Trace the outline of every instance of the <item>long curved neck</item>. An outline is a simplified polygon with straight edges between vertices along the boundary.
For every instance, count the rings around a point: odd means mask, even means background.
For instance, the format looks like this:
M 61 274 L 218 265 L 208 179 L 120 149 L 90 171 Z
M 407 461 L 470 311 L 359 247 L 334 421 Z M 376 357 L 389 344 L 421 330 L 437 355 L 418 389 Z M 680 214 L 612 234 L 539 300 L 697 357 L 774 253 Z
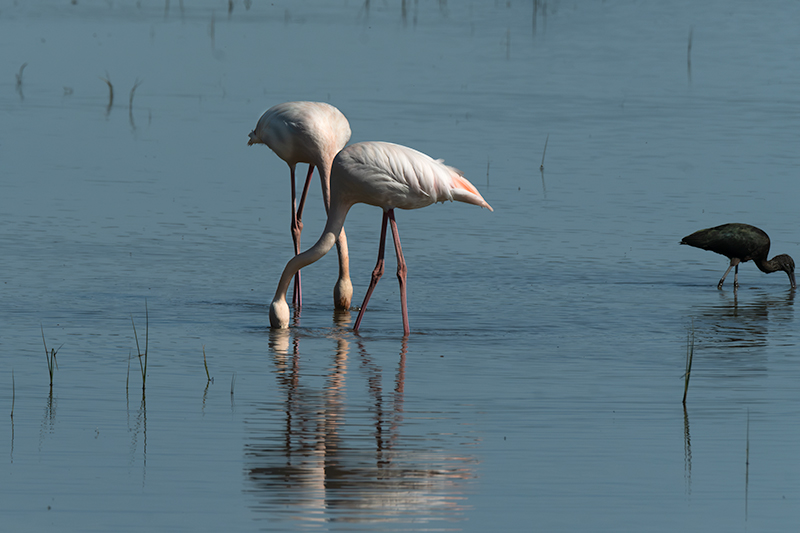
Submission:
M 327 214 L 330 208 L 330 178 L 332 163 L 333 159 L 326 159 L 316 166 L 319 173 L 324 204 Z
M 762 272 L 766 273 L 770 273 L 778 271 L 783 270 L 783 266 L 777 257 L 767 261 L 766 256 L 762 259 L 755 261 L 756 265 Z
M 342 228 L 341 235 L 337 234 L 337 249 L 339 269 L 338 279 L 334 289 L 334 301 L 337 309 L 348 309 L 351 303 L 352 293 L 352 284 L 350 280 L 349 263 L 349 252 L 345 232 Z M 318 166 L 323 197 L 326 213 L 330 213 L 331 195 L 330 177 L 333 160 L 331 156 Z
M 273 301 L 284 300 L 291 281 L 294 276 L 300 269 L 321 259 L 333 246 L 342 230 L 346 216 L 352 204 L 350 205 L 335 205 L 329 210 L 327 222 L 321 237 L 311 248 L 295 256 L 289 261 L 284 269 L 275 294 Z

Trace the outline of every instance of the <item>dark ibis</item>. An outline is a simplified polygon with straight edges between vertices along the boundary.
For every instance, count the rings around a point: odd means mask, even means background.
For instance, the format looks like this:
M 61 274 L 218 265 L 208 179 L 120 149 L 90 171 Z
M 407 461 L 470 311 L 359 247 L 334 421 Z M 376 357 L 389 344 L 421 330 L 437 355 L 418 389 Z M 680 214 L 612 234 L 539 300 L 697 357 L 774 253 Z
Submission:
M 726 256 L 730 259 L 730 264 L 718 284 L 718 289 L 722 288 L 725 279 L 731 269 L 735 267 L 734 288 L 738 288 L 738 264 L 752 260 L 762 272 L 769 273 L 780 271 L 787 272 L 792 288 L 796 287 L 794 272 L 795 266 L 793 259 L 788 255 L 784 254 L 778 255 L 770 260 L 767 259 L 770 246 L 770 240 L 766 232 L 752 225 L 737 223 L 731 223 L 698 231 L 683 238 L 680 243 L 707 250 Z

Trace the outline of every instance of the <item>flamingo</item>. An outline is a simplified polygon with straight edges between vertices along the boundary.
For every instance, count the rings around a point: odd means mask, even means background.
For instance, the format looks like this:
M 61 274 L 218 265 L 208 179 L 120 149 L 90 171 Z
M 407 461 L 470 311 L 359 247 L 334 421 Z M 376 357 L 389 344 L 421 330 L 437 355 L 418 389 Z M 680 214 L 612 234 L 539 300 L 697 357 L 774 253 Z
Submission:
M 351 132 L 347 118 L 336 108 L 328 103 L 297 101 L 279 104 L 268 109 L 260 118 L 255 129 L 249 135 L 248 145 L 265 144 L 289 165 L 291 178 L 291 230 L 295 254 L 300 253 L 300 239 L 303 226 L 302 213 L 314 167 L 318 167 L 326 213 L 330 204 L 329 181 L 331 164 L 335 156 L 349 141 Z M 346 236 L 343 228 L 337 242 L 339 265 L 339 276 L 334 289 L 334 304 L 337 309 L 349 309 L 353 292 L 349 274 L 349 263 Z M 296 209 L 295 170 L 297 163 L 307 163 L 309 167 L 299 204 Z M 295 285 L 292 304 L 301 308 L 302 302 L 301 280 L 299 270 L 295 277 Z
M 796 287 L 794 272 L 795 265 L 793 260 L 789 255 L 783 254 L 775 256 L 772 260 L 767 260 L 770 244 L 770 239 L 764 231 L 752 225 L 737 223 L 731 223 L 698 231 L 688 236 L 684 237 L 680 243 L 715 252 L 730 258 L 730 265 L 716 287 L 721 290 L 724 281 L 731 269 L 735 267 L 734 288 L 738 288 L 738 264 L 752 260 L 762 272 L 769 273 L 781 270 L 786 272 L 789 278 L 792 290 Z
M 292 276 L 300 269 L 320 259 L 330 250 L 342 229 L 349 209 L 356 203 L 364 203 L 382 208 L 383 214 L 378 260 L 371 277 L 371 281 L 354 326 L 354 332 L 358 330 L 372 292 L 384 271 L 384 253 L 387 222 L 390 224 L 397 258 L 397 275 L 399 282 L 404 335 L 410 334 L 406 298 L 406 280 L 407 268 L 403 255 L 393 209 L 416 209 L 447 200 L 465 202 L 493 210 L 476 189 L 458 170 L 411 148 L 386 142 L 362 142 L 345 147 L 333 161 L 330 178 L 331 203 L 326 225 L 320 238 L 311 248 L 291 259 L 284 269 L 270 308 L 270 323 L 273 328 L 288 328 L 289 312 L 286 295 Z

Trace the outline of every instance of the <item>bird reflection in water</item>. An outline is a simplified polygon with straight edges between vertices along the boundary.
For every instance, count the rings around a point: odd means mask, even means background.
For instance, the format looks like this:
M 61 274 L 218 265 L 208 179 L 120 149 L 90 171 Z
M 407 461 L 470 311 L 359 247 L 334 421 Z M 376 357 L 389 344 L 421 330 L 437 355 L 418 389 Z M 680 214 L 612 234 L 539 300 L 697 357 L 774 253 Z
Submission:
M 693 312 L 701 344 L 712 345 L 722 348 L 762 348 L 767 346 L 770 320 L 777 324 L 792 318 L 795 290 L 788 290 L 784 295 L 762 294 L 752 300 L 740 301 L 737 293 L 720 293 L 720 304 L 699 307 Z
M 316 522 L 386 523 L 463 520 L 466 485 L 474 476 L 475 459 L 446 451 L 438 434 L 435 444 L 423 435 L 408 434 L 403 421 L 407 337 L 403 337 L 390 391 L 384 390 L 384 372 L 379 361 L 368 352 L 366 341 L 358 339 L 357 361 L 351 355 L 352 335 L 344 330 L 349 324 L 349 318 L 340 316 L 342 330 L 331 337 L 336 346 L 332 361 L 321 376 L 303 368 L 304 359 L 310 356 L 299 353 L 302 329 L 274 329 L 270 331 L 270 349 L 276 377 L 284 399 L 280 405 L 283 421 L 278 424 L 276 404 L 263 404 L 248 425 L 250 436 L 245 446 L 246 472 L 258 501 L 254 508 L 276 519 L 278 513 L 286 513 L 286 519 Z M 368 393 L 366 399 L 359 389 L 365 384 Z M 321 388 L 312 384 L 321 379 L 324 384 Z
M 788 330 L 793 322 L 793 305 L 796 290 L 790 289 L 783 295 L 761 294 L 752 299 L 739 299 L 736 290 L 732 293 L 719 292 L 719 304 L 697 307 L 692 310 L 693 322 L 692 328 L 698 342 L 695 348 L 695 362 L 703 365 L 700 371 L 704 376 L 716 378 L 715 382 L 727 387 L 731 378 L 740 379 L 767 373 L 769 360 L 766 349 L 769 343 L 780 339 L 780 334 L 775 331 L 770 334 L 770 323 L 774 331 L 785 326 L 788 334 L 794 334 Z M 687 494 L 691 494 L 692 458 L 689 413 L 684 403 L 684 450 L 686 486 Z

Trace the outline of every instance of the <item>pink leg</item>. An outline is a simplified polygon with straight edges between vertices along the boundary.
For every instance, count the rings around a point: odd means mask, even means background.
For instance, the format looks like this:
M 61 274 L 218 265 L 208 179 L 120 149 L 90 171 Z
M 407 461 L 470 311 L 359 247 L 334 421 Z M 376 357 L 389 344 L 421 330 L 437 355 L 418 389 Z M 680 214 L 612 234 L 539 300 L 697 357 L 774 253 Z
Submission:
M 293 249 L 296 256 L 299 252 L 299 236 L 301 231 L 298 226 L 296 210 L 296 197 L 295 174 L 295 165 L 290 165 L 291 201 L 291 217 L 290 230 L 293 241 Z M 300 272 L 298 271 L 295 276 L 295 281 L 293 295 L 293 307 L 298 305 L 300 282 Z
M 378 257 L 378 260 L 375 268 L 372 274 L 370 283 L 353 329 L 356 333 L 358 330 L 369 300 L 373 291 L 384 271 L 384 263 L 385 241 L 387 223 L 389 216 L 388 212 L 384 212 L 383 216 Z
M 410 332 L 407 308 L 406 279 L 407 275 L 407 268 L 402 251 L 397 225 L 395 219 L 393 209 L 388 212 L 397 258 L 397 276 L 399 281 L 402 317 L 403 321 L 404 335 L 408 336 Z
M 299 205 L 295 211 L 296 197 L 294 167 L 291 167 L 292 211 L 292 218 L 291 231 L 293 239 L 295 256 L 300 253 L 300 239 L 303 226 L 302 221 L 302 214 L 314 167 L 313 165 L 309 165 L 309 171 L 304 186 Z M 295 274 L 295 281 L 292 305 L 298 308 L 302 306 L 302 294 L 300 270 Z
M 297 212 L 297 216 L 300 229 L 302 232 L 302 223 L 299 221 L 301 220 L 305 202 L 309 188 L 310 183 L 313 173 L 314 165 L 310 164 L 300 202 Z M 298 243 L 299 241 L 299 235 L 298 237 Z

